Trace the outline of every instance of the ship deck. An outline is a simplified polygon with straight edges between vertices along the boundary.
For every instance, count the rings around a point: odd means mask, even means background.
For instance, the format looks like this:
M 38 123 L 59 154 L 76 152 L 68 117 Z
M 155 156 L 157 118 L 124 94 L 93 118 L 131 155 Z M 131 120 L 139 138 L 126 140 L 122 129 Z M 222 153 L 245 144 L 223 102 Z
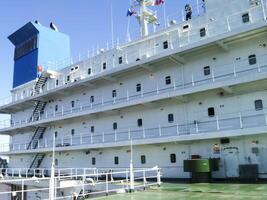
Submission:
M 148 190 L 144 192 L 135 192 L 131 194 L 121 194 L 104 197 L 95 198 L 98 200 L 151 200 L 149 199 L 158 200 L 197 200 L 201 199 L 210 200 L 218 199 L 247 200 L 267 200 L 267 184 L 184 184 L 164 183 L 160 188 L 156 187 Z

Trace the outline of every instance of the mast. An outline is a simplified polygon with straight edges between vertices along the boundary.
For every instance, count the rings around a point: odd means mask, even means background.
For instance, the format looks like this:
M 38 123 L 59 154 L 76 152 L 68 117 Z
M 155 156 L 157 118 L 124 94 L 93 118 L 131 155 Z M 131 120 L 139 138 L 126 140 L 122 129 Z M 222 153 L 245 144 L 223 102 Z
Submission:
M 144 2 L 144 0 L 140 0 L 139 2 L 140 10 L 140 27 L 141 37 L 147 36 L 148 34 L 148 23 L 145 17 L 146 6 Z

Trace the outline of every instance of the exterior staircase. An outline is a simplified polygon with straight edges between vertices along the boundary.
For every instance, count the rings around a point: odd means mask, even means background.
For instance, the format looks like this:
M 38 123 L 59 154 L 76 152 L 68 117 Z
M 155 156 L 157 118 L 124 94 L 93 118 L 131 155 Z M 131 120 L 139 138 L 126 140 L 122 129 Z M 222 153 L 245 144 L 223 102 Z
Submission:
M 46 106 L 47 102 L 38 101 L 36 104 L 35 108 L 32 115 L 30 119 L 30 121 L 35 122 L 33 121 L 38 121 L 40 117 L 41 113 L 42 115 Z
M 31 169 L 38 169 L 40 166 L 45 156 L 45 154 L 41 153 L 37 153 L 39 154 L 36 154 L 29 168 L 29 172 L 31 172 Z
M 43 136 L 44 132 L 46 131 L 46 127 L 37 127 L 37 128 L 27 148 L 28 149 L 36 149 L 38 145 L 38 140 L 40 140 Z
M 34 95 L 39 94 L 44 86 L 48 79 L 48 77 L 46 77 L 43 73 L 38 79 L 35 85 L 34 90 Z

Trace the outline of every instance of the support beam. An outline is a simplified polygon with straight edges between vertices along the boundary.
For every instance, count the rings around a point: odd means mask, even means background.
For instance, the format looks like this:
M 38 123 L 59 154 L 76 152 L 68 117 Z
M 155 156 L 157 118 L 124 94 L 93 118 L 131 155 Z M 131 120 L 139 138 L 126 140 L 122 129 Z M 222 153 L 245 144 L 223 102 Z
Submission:
M 143 64 L 139 65 L 139 66 L 149 72 L 153 72 L 154 70 L 153 71 L 152 67 L 149 67 L 151 66 L 144 64 Z
M 178 97 L 174 97 L 173 100 L 175 100 L 175 102 L 183 103 L 187 103 L 189 101 L 188 97 L 184 96 L 176 96 Z
M 229 51 L 229 47 L 222 41 L 217 41 L 216 43 L 223 51 L 228 52 Z
M 229 94 L 232 94 L 233 92 L 232 88 L 229 86 L 224 86 L 226 87 L 222 87 L 223 91 Z
M 181 57 L 178 55 L 175 56 L 173 55 L 168 57 L 170 61 L 174 62 L 176 64 L 185 64 L 186 63 L 185 59 Z
M 107 81 L 113 82 L 111 83 L 117 82 L 117 79 L 113 77 L 109 76 L 102 76 L 104 77 L 100 77 L 103 79 Z

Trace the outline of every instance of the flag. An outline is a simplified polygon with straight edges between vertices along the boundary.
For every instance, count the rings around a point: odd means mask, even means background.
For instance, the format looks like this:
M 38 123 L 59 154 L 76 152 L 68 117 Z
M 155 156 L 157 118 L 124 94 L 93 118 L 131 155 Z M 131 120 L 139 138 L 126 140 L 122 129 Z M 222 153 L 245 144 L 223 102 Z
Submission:
M 127 16 L 131 16 L 137 13 L 132 9 L 130 7 L 127 11 Z
M 155 0 L 154 6 L 155 4 L 157 6 L 165 3 L 165 0 Z
M 147 6 L 154 6 L 155 4 L 155 0 L 144 0 L 144 5 Z

